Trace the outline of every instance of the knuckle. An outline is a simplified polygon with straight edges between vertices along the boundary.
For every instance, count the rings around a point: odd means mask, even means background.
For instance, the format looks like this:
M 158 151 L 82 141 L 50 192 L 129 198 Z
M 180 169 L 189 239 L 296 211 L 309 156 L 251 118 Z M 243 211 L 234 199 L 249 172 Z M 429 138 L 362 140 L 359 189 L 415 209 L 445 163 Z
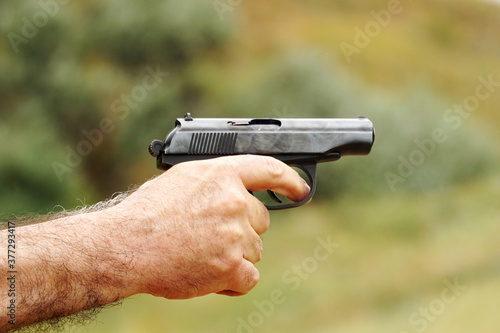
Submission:
M 272 159 L 267 159 L 266 158 L 265 163 L 266 171 L 267 169 L 271 181 L 277 181 L 281 179 L 284 176 L 285 170 L 281 164 L 276 160 Z
M 224 208 L 229 215 L 234 215 L 244 213 L 247 211 L 248 207 L 248 200 L 243 193 L 242 193 L 238 191 L 227 191 L 227 195 L 226 199 L 224 203 Z
M 246 282 L 249 287 L 249 291 L 256 286 L 260 279 L 260 275 L 257 269 L 255 271 L 247 276 L 247 280 Z
M 238 225 L 233 225 L 232 227 L 228 228 L 228 236 L 227 236 L 229 244 L 235 245 L 236 244 L 240 244 L 245 238 L 245 233 L 241 225 L 237 224 Z
M 240 260 L 237 256 L 233 255 L 228 255 L 218 259 L 214 265 L 214 272 L 215 270 L 217 276 L 221 277 L 225 276 L 229 276 L 233 274 L 240 264 Z
M 260 219 L 260 226 L 261 228 L 258 233 L 260 235 L 264 233 L 269 229 L 270 225 L 270 216 L 268 210 L 264 207 L 262 207 L 261 210 L 262 211 Z M 263 203 L 262 206 L 264 206 Z

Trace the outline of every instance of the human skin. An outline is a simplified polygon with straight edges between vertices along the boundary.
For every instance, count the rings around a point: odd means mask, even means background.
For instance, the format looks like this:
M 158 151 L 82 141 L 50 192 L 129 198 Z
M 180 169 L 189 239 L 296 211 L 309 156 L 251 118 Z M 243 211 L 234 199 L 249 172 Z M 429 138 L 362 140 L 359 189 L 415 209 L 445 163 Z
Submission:
M 10 303 L 7 259 L 6 255 L 0 257 L 1 271 L 7 276 L 0 280 L 1 295 L 0 332 L 98 307 L 140 293 L 145 293 L 171 299 L 185 299 L 213 293 L 235 296 L 247 294 L 259 281 L 259 272 L 254 265 L 262 257 L 262 242 L 259 236 L 268 229 L 270 221 L 268 212 L 262 203 L 248 192 L 269 189 L 298 202 L 307 197 L 310 189 L 295 171 L 276 159 L 260 156 L 234 156 L 179 164 L 156 178 L 145 183 L 118 203 L 100 210 L 63 217 L 45 222 L 15 227 L 16 259 L 15 300 L 16 304 L 15 325 L 10 324 L 6 309 Z M 8 230 L 1 230 L 0 247 L 7 252 Z

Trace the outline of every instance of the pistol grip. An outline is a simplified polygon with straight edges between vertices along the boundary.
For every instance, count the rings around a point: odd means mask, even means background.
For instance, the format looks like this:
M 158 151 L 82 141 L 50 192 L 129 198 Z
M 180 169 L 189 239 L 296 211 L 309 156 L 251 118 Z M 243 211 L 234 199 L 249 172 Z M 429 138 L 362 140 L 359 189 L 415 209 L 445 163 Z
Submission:
M 314 195 L 316 187 L 316 179 L 317 161 L 308 161 L 305 162 L 289 164 L 290 166 L 299 168 L 305 173 L 308 178 L 308 184 L 311 189 L 309 195 L 303 200 L 299 202 L 273 206 L 265 205 L 268 210 L 279 210 L 297 207 L 305 204 L 311 200 Z

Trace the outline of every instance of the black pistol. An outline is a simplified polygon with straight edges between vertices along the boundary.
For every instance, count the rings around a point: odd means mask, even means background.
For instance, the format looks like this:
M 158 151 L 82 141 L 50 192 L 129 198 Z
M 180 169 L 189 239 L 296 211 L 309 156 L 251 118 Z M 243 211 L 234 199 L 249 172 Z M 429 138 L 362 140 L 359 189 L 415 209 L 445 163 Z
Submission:
M 316 187 L 316 171 L 317 163 L 335 161 L 343 156 L 354 155 L 368 155 L 374 142 L 375 132 L 372 122 L 364 117 L 352 119 L 312 119 L 293 118 L 279 119 L 258 118 L 252 119 L 234 118 L 192 118 L 189 113 L 183 118 L 178 118 L 175 123 L 175 128 L 169 133 L 164 141 L 154 140 L 149 147 L 150 154 L 157 158 L 157 168 L 165 170 L 176 164 L 187 161 L 207 159 L 228 155 L 253 154 L 270 156 L 280 160 L 289 165 L 300 169 L 306 174 L 308 183 L 311 188 L 309 196 L 301 202 L 295 203 L 284 203 L 282 199 L 272 192 L 268 191 L 271 197 L 278 205 L 265 205 L 270 210 L 283 209 L 295 207 L 305 204 L 313 197 Z

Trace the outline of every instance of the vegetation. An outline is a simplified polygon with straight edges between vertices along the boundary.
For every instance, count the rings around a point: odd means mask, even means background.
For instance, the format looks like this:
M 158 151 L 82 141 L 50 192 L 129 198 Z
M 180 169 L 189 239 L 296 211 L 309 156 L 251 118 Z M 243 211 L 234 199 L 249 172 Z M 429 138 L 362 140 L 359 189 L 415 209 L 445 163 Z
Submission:
M 444 332 L 496 331 L 495 296 L 500 290 L 497 272 L 499 198 L 500 190 L 498 132 L 500 97 L 498 57 L 500 50 L 500 8 L 488 2 L 439 0 L 401 1 L 396 9 L 393 1 L 312 1 L 192 2 L 177 0 L 72 1 L 64 4 L 54 0 L 40 1 L 0 2 L 0 101 L 0 211 L 5 221 L 11 214 L 40 213 L 94 203 L 147 179 L 158 172 L 146 148 L 150 140 L 163 137 L 172 129 L 174 120 L 189 111 L 196 117 L 370 117 L 378 131 L 374 148 L 369 157 L 348 158 L 320 167 L 318 195 L 310 205 L 288 212 L 272 213 L 272 228 L 264 235 L 265 255 L 259 266 L 262 278 L 255 290 L 244 298 L 232 299 L 214 296 L 176 303 L 142 295 L 126 301 L 121 308 L 102 312 L 97 323 L 81 332 L 175 332 L 274 331 L 309 332 Z M 339 245 L 324 261 L 311 261 L 315 248 L 329 236 Z M 443 288 L 457 280 L 467 287 L 451 302 L 439 302 Z M 303 264 L 312 272 L 297 281 L 290 271 Z M 264 308 L 274 291 L 284 292 L 271 307 Z M 419 311 L 443 305 L 427 318 Z M 481 89 L 485 98 L 477 98 L 477 89 L 487 81 L 495 82 Z M 348 44 L 360 51 L 349 54 L 339 46 Z

